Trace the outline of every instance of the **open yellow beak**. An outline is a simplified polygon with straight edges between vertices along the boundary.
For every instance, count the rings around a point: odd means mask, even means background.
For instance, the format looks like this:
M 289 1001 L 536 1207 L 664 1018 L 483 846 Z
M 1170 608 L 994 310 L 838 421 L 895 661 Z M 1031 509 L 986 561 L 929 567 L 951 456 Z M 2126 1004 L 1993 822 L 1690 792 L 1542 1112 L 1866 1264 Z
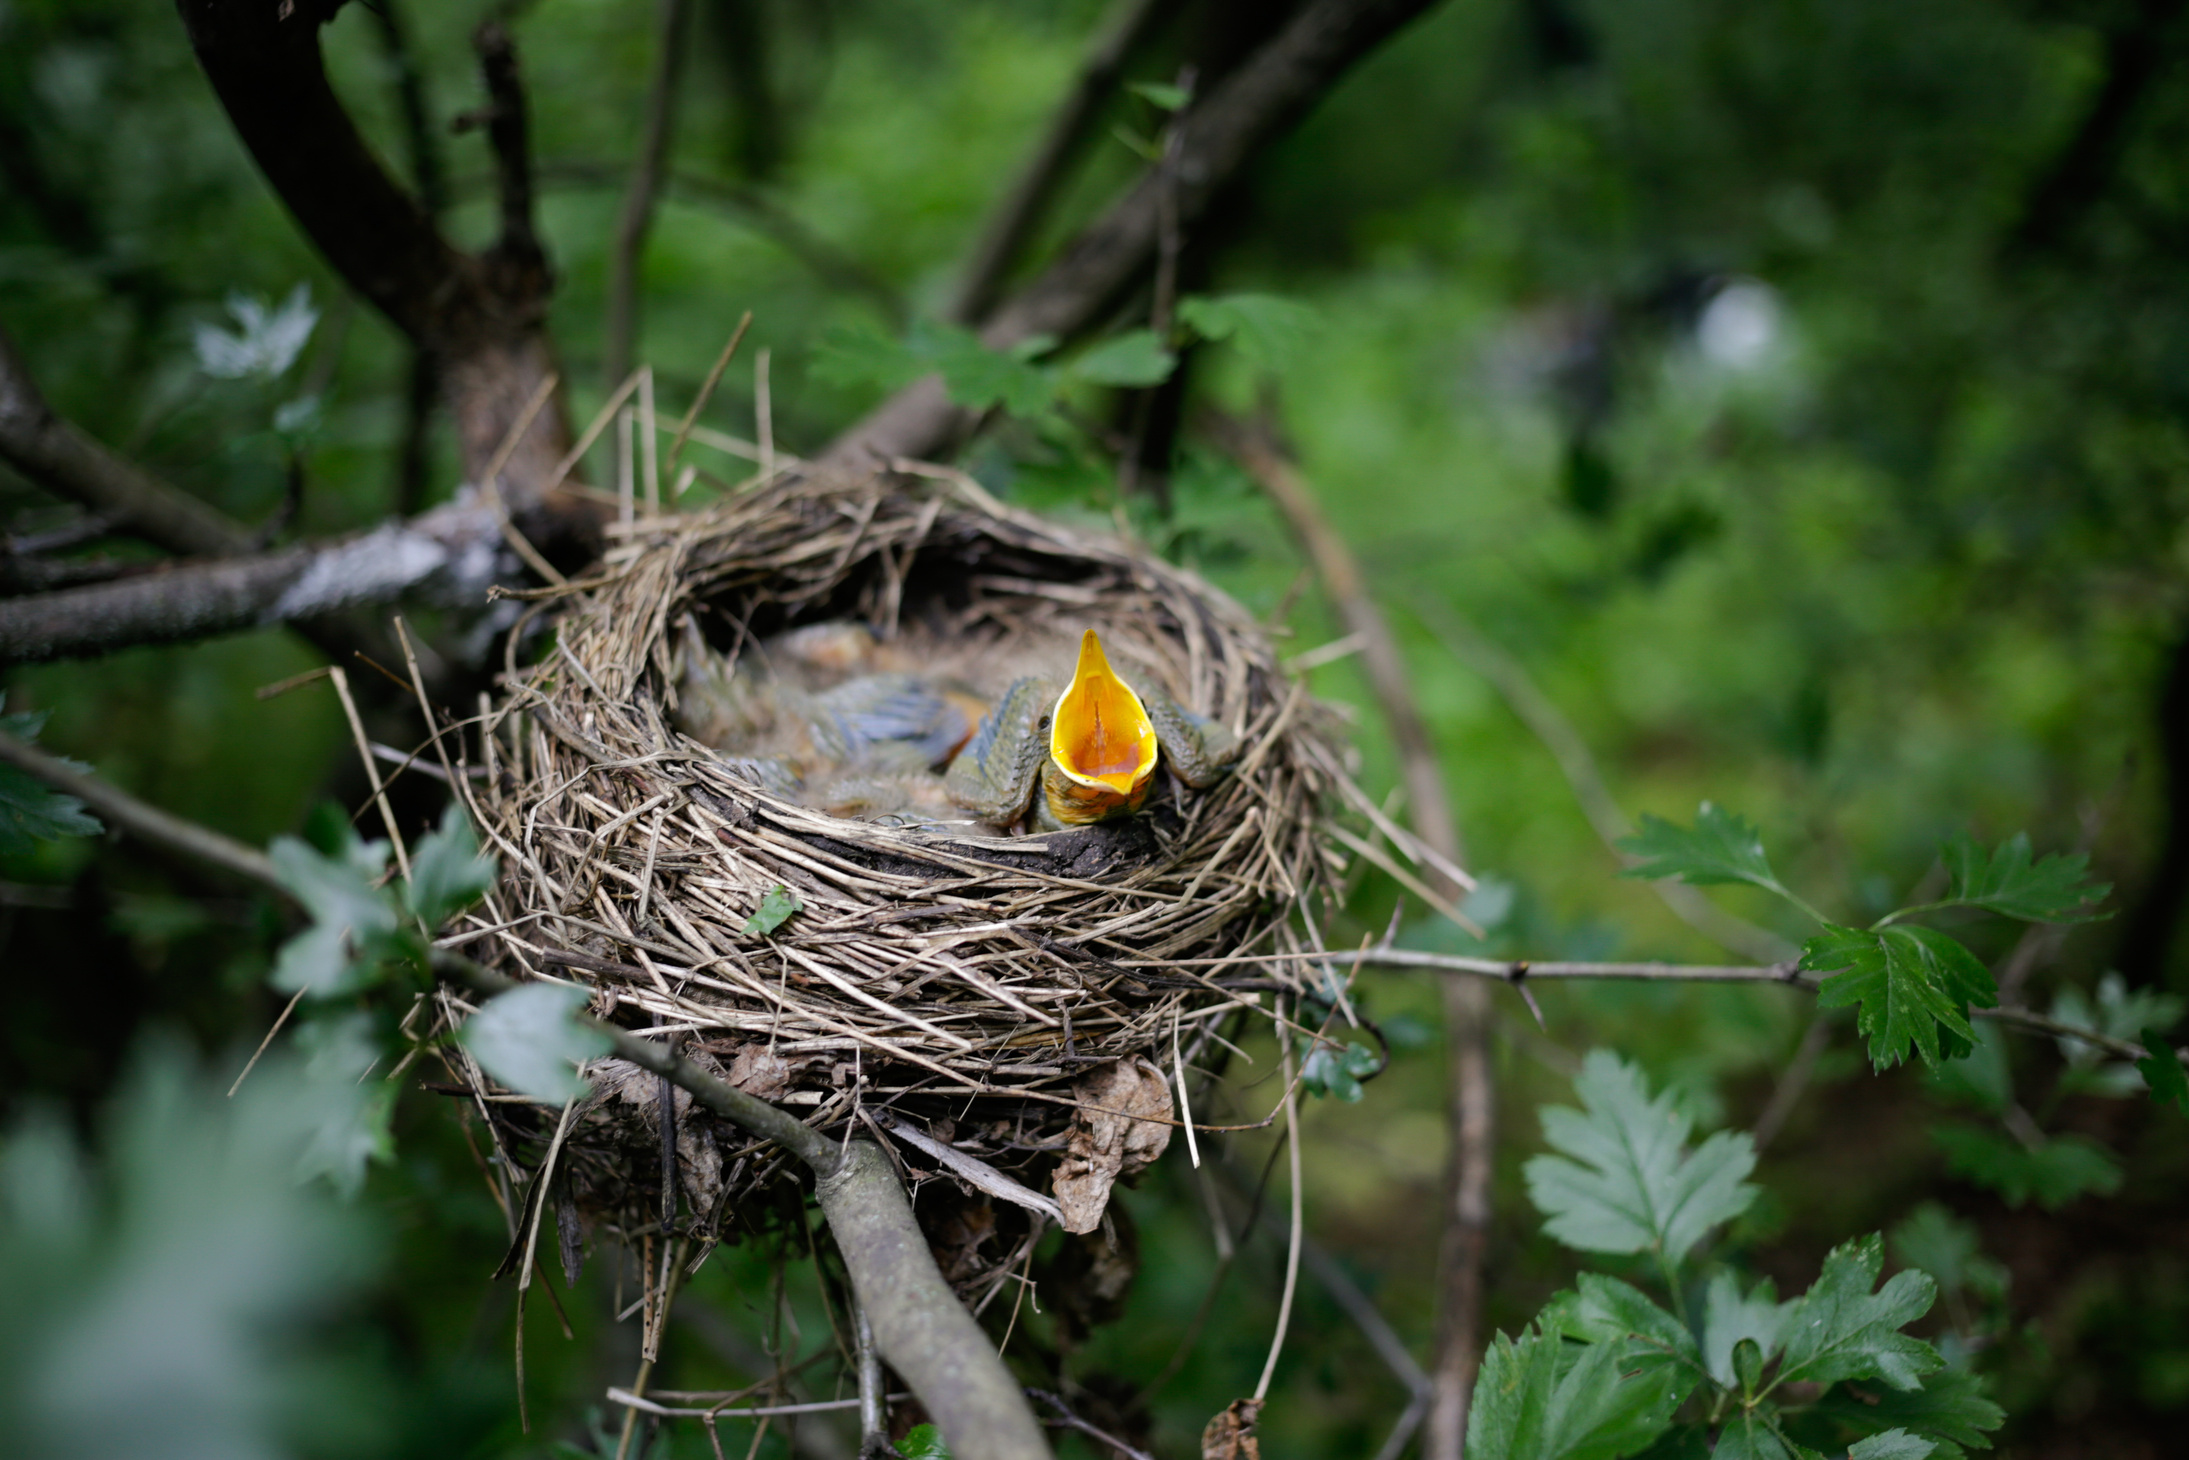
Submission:
M 1097 635 L 1091 630 L 1085 631 L 1073 682 L 1059 698 L 1051 721 L 1051 754 L 1057 766 L 1075 783 L 1129 797 L 1152 773 L 1158 757 L 1158 741 L 1152 721 L 1138 697 L 1111 669 Z

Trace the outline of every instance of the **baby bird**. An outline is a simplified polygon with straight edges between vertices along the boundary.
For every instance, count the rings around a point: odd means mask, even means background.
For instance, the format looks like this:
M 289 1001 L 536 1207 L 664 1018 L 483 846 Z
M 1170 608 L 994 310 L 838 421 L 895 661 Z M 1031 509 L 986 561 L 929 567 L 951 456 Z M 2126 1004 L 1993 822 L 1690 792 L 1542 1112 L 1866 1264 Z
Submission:
M 684 666 L 674 718 L 680 730 L 725 755 L 760 787 L 834 815 L 861 819 L 962 820 L 964 815 L 944 796 L 938 771 L 969 738 L 983 703 L 904 669 L 875 669 L 894 660 L 862 625 L 837 623 L 808 626 L 766 643 L 755 656 L 767 667 L 733 666 L 706 644 L 688 619 L 684 631 Z
M 1160 692 L 1138 693 L 1114 672 L 1094 630 L 1083 633 L 1075 675 L 1060 694 L 1052 681 L 1026 676 L 1009 687 L 950 766 L 944 782 L 951 799 L 984 821 L 1007 826 L 1018 822 L 1033 804 L 1035 829 L 1049 830 L 1134 814 L 1146 803 L 1159 759 L 1187 786 L 1200 789 L 1216 783 L 1240 753 L 1238 736 L 1218 722 L 1188 711 Z

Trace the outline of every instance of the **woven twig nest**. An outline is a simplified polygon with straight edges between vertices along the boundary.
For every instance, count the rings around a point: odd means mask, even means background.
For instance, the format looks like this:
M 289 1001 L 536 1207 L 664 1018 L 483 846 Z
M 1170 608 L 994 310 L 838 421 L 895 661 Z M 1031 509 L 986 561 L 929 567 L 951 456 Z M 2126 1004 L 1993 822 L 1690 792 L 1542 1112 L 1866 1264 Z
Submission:
M 690 516 L 640 518 L 597 576 L 552 599 L 554 647 L 511 677 L 491 774 L 475 802 L 503 858 L 502 881 L 473 947 L 514 977 L 576 980 L 596 990 L 594 1007 L 631 1027 L 681 1031 L 687 1053 L 734 1083 L 839 1134 L 883 1132 L 914 1175 L 935 1171 L 1021 1207 L 1056 1202 L 1051 1218 L 1080 1231 L 1098 1221 L 1111 1179 L 1158 1152 L 1175 1125 L 1176 1074 L 1213 1049 L 1226 1019 L 1266 1016 L 1285 991 L 1315 986 L 1313 924 L 1329 872 L 1320 816 L 1340 767 L 1318 711 L 1247 613 L 1188 573 L 1116 542 L 1069 531 L 998 504 L 966 478 L 939 472 L 775 484 Z M 861 622 L 878 638 L 993 646 L 1000 667 L 1018 646 L 1097 631 L 1121 671 L 1236 730 L 1244 747 L 1229 774 L 1204 791 L 1164 783 L 1140 815 L 1043 835 L 1005 836 L 978 825 L 837 817 L 757 785 L 748 767 L 678 730 L 675 698 L 695 632 L 730 660 L 801 624 Z M 570 1181 L 582 1206 L 650 1226 L 659 1220 L 654 1078 L 609 1070 L 569 1135 Z M 690 1222 L 719 1224 L 724 1204 L 780 1170 L 763 1147 L 679 1104 L 679 1174 Z M 775 888 L 789 889 L 802 908 L 765 935 L 746 925 Z

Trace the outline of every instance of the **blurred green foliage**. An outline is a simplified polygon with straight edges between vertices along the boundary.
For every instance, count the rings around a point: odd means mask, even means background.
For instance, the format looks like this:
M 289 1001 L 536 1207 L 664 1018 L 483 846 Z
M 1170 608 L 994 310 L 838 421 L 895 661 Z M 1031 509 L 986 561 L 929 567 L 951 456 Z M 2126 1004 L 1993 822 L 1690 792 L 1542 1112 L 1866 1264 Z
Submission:
M 1185 253 L 1178 385 L 1196 406 L 1273 410 L 1393 620 L 1495 912 L 1471 905 L 1498 956 L 1723 958 L 1607 849 L 1529 715 L 1472 646 L 1478 634 L 1520 664 L 1629 814 L 1737 804 L 1769 834 L 1782 877 L 1851 929 L 1948 892 L 1947 837 L 2082 850 L 2131 915 L 2026 941 L 1991 921 L 1949 929 L 2028 1001 L 2136 1041 L 2171 1029 L 2189 986 L 2170 934 L 2184 869 L 2170 858 L 2162 679 L 2185 624 L 2182 523 L 2189 484 L 2188 96 L 2177 7 L 2115 0 L 1450 0 L 1373 57 L 1226 197 Z M 512 1402 L 509 1285 L 485 1282 L 510 1237 L 440 1096 L 408 1094 L 384 1117 L 400 1152 L 340 1208 L 236 1133 L 295 1143 L 280 1043 L 227 1108 L 216 1097 L 280 1010 L 265 979 L 292 927 L 281 908 L 119 840 L 0 847 L 8 1216 L 0 1254 L 1 1329 L 10 1432 L 22 1449 L 216 1454 L 530 1454 L 616 1435 L 602 1392 L 637 1366 L 606 1254 L 566 1299 L 574 1340 L 531 1305 L 531 1436 Z M 274 517 L 294 458 L 307 478 L 295 536 L 367 526 L 396 506 L 407 351 L 316 259 L 237 146 L 167 7 L 110 0 L 0 0 L 0 315 L 57 407 L 92 433 L 247 522 Z M 1068 83 L 1103 7 L 1070 3 L 699 2 L 668 186 L 643 266 L 643 349 L 669 402 L 688 400 L 743 309 L 773 356 L 776 439 L 809 450 L 878 398 L 887 373 L 824 364 L 846 338 L 938 363 L 962 343 L 936 324 L 968 247 Z M 1851 1027 L 1831 1022 L 1727 1243 L 1794 1292 L 1849 1233 L 1885 1229 L 1946 1294 L 1927 1341 L 1992 1378 L 2015 1454 L 2162 1455 L 2189 1405 L 2189 1169 L 2178 1113 L 2131 1099 L 2135 1070 L 2017 1036 L 1943 1068 L 1872 1077 Z M 364 805 L 339 709 L 321 687 L 253 699 L 314 657 L 271 633 L 6 673 L 10 710 L 47 716 L 42 741 L 164 807 L 263 845 L 326 795 Z M 1502 1129 L 1490 1322 L 1519 1333 L 1575 1270 L 1525 1213 L 1532 1106 L 1562 1098 L 1581 1049 L 1616 1042 L 1692 1121 L 1749 1124 L 1797 1059 L 1814 1007 L 1782 989 L 1546 985 L 1499 1016 Z M 966 465 L 1016 503 L 1137 530 L 1312 648 L 1343 632 L 1315 594 L 1292 595 L 1301 558 L 1238 468 L 1190 431 L 1170 454 L 1171 512 L 1117 494 L 1106 387 L 1158 375 L 1141 307 L 1080 353 L 1063 420 L 1045 361 L 965 357 L 966 388 L 1013 411 L 970 448 Z M 1420 1353 L 1430 1338 L 1446 1117 L 1426 978 L 1367 973 L 1350 994 L 1393 1051 L 1361 1099 L 1309 1102 L 1310 1227 Z M 606 256 L 655 41 L 643 0 L 558 0 L 518 10 L 561 349 L 581 419 L 599 404 Z M 1069 1348 L 1069 1373 L 1119 1408 L 1163 1370 L 1220 1272 L 1203 1338 L 1149 1402 L 1154 1442 L 1184 1453 L 1208 1415 L 1253 1386 L 1273 1320 L 1282 1244 L 1262 1236 L 1220 1269 L 1198 1177 L 1171 1161 L 1128 1196 L 1144 1266 L 1123 1318 Z M 743 1384 L 831 1346 L 825 1287 L 809 1265 L 774 1275 L 757 1240 L 721 1250 L 694 1281 L 662 1383 Z M 1307 1284 L 1264 1428 L 1272 1454 L 1373 1454 L 1410 1396 L 1320 1286 Z M 487 152 L 446 123 L 484 101 L 465 36 L 489 6 L 376 0 L 410 35 L 453 236 L 477 244 L 494 223 Z M 1220 8 L 1202 2 L 1133 59 L 1097 143 L 1029 252 L 1030 271 L 1144 162 L 1106 127 L 1159 131 L 1164 87 Z M 329 70 L 383 156 L 415 178 L 385 26 L 354 4 L 326 32 Z M 1317 692 L 1356 707 L 1366 782 L 1396 779 L 1363 679 L 1343 658 L 1312 673 Z M 1365 874 L 1333 940 L 1382 931 L 1398 889 Z M 0 471 L 10 534 L 45 531 L 67 513 Z M 1767 891 L 1709 894 L 1788 940 L 1811 929 Z M 707 422 L 749 436 L 755 391 L 742 369 L 723 382 Z M 1334 1096 L 1371 1074 L 1363 1045 L 1309 1051 Z M 1209 1141 L 1250 1189 L 1272 1149 L 1248 1135 Z M 1015 1343 L 1065 1348 L 1036 1286 Z M 396 783 L 400 814 L 422 832 L 439 810 L 414 773 Z M 1475 949 L 1455 926 L 1413 919 L 1410 946 Z M 2189 1110 L 2162 1036 L 2143 1075 Z M 456 484 L 446 424 L 430 438 L 434 497 Z M 649 1454 L 707 1455 L 703 1433 L 668 1426 Z M 1267 1087 L 1245 1090 L 1208 1120 L 1266 1115 Z M 847 1453 L 849 1434 L 811 1422 L 799 1447 Z M 305 1061 L 349 1059 L 332 1026 Z

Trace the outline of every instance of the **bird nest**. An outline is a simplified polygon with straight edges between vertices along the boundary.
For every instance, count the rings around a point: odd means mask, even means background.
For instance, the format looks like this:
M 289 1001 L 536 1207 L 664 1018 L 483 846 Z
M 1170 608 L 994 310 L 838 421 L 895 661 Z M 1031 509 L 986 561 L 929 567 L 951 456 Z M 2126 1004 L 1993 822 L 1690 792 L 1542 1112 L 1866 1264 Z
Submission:
M 1323 712 L 1279 666 L 1267 637 L 1247 613 L 1189 573 L 1116 541 L 1073 532 L 1001 505 L 960 474 L 925 468 L 858 479 L 781 481 L 698 513 L 627 522 L 598 576 L 542 594 L 530 612 L 552 615 L 553 645 L 510 674 L 473 804 L 503 862 L 499 888 L 471 920 L 467 947 L 514 978 L 574 981 L 593 990 L 593 1011 L 634 1029 L 668 1031 L 702 1067 L 838 1136 L 879 1136 L 917 1186 L 932 1175 L 949 1211 L 921 1213 L 960 1287 L 996 1269 L 1047 1220 L 1083 1232 L 1099 1223 L 1111 1184 L 1154 1157 L 1180 1122 L 1185 1072 L 1220 1061 L 1234 1022 L 1269 1018 L 1323 983 L 1315 925 L 1336 859 L 1324 843 L 1324 806 L 1345 776 Z M 1095 629 L 1121 673 L 1236 732 L 1240 748 L 1227 773 L 1200 791 L 1165 777 L 1137 815 L 1033 835 L 935 814 L 835 814 L 756 772 L 751 759 L 687 734 L 694 655 L 750 666 L 802 625 L 859 624 L 884 651 L 957 653 L 952 674 L 979 696 L 999 694 L 1004 670 Z M 723 1215 L 783 1172 L 784 1157 L 612 1060 L 593 1067 L 594 1094 L 563 1119 L 565 1244 L 575 1209 L 615 1229 L 724 1237 Z M 543 1152 L 558 1135 L 558 1111 L 482 1101 L 505 1148 Z M 674 1173 L 661 1158 L 668 1099 L 677 1128 Z

